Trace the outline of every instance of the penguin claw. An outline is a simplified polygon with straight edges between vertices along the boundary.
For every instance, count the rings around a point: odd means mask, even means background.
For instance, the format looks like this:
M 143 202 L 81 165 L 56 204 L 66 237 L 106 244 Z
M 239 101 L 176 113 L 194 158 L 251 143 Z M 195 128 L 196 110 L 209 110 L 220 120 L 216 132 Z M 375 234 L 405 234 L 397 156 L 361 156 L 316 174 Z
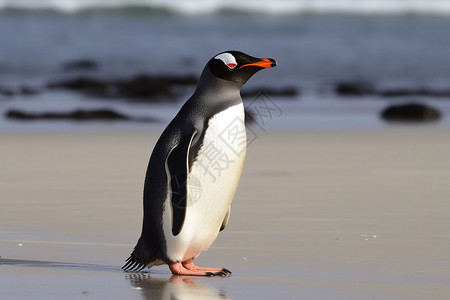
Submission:
M 231 275 L 231 272 L 225 269 L 226 271 L 221 270 L 223 271 L 213 272 L 206 272 L 206 275 L 205 276 L 209 277 L 213 277 L 217 276 L 222 277 L 227 277 Z M 226 272 L 227 271 L 229 272 Z
M 228 273 L 223 271 L 218 271 L 220 272 L 216 272 L 216 276 L 227 277 L 232 273 Z
M 231 271 L 225 268 L 222 268 L 221 272 L 223 272 L 227 274 L 227 275 L 231 275 L 233 273 Z

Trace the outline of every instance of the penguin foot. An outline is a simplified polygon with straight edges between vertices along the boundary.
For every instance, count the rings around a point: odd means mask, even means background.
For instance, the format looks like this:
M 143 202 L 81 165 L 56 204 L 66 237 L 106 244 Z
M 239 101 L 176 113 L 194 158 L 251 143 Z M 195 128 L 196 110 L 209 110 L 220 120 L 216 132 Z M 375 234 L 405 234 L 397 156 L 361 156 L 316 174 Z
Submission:
M 206 272 L 209 274 L 206 276 L 220 276 L 225 277 L 230 276 L 232 272 L 227 269 L 223 268 L 216 268 L 200 267 L 195 265 L 192 258 L 182 262 L 181 263 L 185 269 L 195 271 L 201 271 Z
M 169 268 L 174 275 L 181 275 L 200 276 L 204 276 L 211 277 L 215 276 L 226 277 L 231 275 L 231 272 L 229 270 L 222 268 L 205 268 L 199 267 L 189 263 L 185 264 L 184 262 L 176 262 L 178 263 L 169 264 Z
M 213 275 L 208 274 L 208 272 L 196 270 L 191 270 L 187 269 L 183 266 L 181 262 L 176 262 L 178 263 L 169 264 L 169 268 L 171 271 L 173 275 L 182 275 L 201 276 L 215 276 Z

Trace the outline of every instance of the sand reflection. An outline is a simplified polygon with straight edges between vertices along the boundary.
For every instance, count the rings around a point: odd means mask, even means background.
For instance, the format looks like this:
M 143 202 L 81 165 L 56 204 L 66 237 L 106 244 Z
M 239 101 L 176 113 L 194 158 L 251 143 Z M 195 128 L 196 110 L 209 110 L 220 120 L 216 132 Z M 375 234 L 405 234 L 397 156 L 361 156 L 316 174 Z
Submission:
M 199 283 L 197 277 L 187 276 L 173 276 L 169 279 L 163 278 L 153 278 L 147 273 L 128 273 L 125 278 L 129 280 L 131 285 L 136 288 L 141 290 L 143 299 L 148 300 L 148 299 L 179 300 L 189 299 L 196 300 L 231 299 L 226 296 L 225 291 L 216 289 Z

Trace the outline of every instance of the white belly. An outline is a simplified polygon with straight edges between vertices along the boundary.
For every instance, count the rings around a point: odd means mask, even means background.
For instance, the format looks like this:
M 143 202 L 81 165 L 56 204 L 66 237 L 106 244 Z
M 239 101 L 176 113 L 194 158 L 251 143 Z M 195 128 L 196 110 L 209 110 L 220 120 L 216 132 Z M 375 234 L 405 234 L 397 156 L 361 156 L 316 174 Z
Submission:
M 173 236 L 171 232 L 172 219 L 170 205 L 166 202 L 163 218 L 163 223 L 168 257 L 176 261 L 183 261 L 198 255 L 209 248 L 216 238 L 225 217 L 228 212 L 239 181 L 246 153 L 246 132 L 244 120 L 244 110 L 243 103 L 232 107 L 214 116 L 209 122 L 204 138 L 203 143 L 196 160 L 191 167 L 188 184 L 189 190 L 185 222 L 181 231 L 177 236 Z

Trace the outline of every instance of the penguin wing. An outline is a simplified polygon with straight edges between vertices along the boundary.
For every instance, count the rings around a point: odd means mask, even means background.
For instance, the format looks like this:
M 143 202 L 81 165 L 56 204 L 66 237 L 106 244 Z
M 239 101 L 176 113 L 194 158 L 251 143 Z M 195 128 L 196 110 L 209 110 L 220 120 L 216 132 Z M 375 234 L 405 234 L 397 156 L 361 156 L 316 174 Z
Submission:
M 181 137 L 179 142 L 169 153 L 166 160 L 166 165 L 170 191 L 169 197 L 171 197 L 172 211 L 172 235 L 177 236 L 180 232 L 184 224 L 186 214 L 187 200 L 189 191 L 188 188 L 189 164 L 189 153 L 193 138 L 194 138 L 197 133 L 196 129 L 190 134 Z
M 220 231 L 224 230 L 229 220 L 231 211 L 231 206 L 230 206 L 228 211 L 227 214 L 226 214 L 222 224 L 219 231 Z

